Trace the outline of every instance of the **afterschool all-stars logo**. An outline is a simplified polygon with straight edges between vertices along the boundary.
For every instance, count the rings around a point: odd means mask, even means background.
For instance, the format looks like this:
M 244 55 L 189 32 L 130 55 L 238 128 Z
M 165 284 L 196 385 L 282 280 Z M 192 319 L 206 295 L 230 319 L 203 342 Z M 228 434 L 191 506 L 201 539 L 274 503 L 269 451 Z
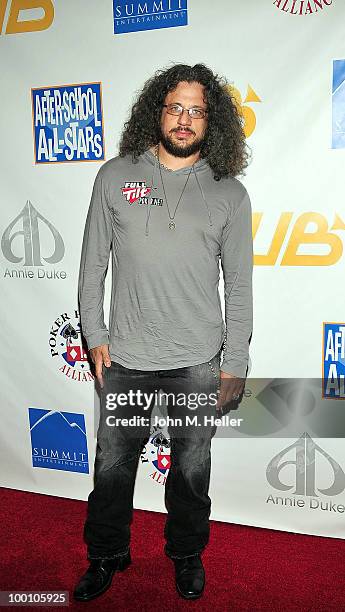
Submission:
M 345 323 L 340 323 L 328 322 L 323 324 L 323 374 L 322 379 L 323 397 L 333 399 L 345 399 Z
M 46 163 L 78 161 L 99 161 L 105 158 L 104 147 L 103 122 L 102 112 L 101 82 L 71 85 L 49 86 L 32 89 L 32 104 L 35 162 L 40 163 Z

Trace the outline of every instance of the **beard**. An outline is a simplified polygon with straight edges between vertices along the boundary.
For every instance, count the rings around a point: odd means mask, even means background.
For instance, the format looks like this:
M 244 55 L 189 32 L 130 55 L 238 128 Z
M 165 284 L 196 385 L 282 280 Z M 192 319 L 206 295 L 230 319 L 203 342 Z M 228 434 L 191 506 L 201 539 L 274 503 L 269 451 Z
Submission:
M 186 158 L 200 151 L 201 147 L 204 142 L 204 136 L 196 139 L 190 144 L 186 145 L 180 145 L 173 141 L 171 137 L 168 134 L 167 136 L 163 134 L 162 130 L 160 130 L 159 139 L 161 143 L 167 152 L 176 157 Z

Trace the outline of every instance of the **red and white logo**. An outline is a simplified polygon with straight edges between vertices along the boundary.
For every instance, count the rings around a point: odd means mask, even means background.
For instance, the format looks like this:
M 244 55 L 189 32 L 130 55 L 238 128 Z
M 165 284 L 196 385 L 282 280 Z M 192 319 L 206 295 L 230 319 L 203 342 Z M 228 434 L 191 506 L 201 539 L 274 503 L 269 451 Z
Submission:
M 49 337 L 49 345 L 51 357 L 55 359 L 59 365 L 59 371 L 63 373 L 66 377 L 79 382 L 90 382 L 94 381 L 94 376 L 90 368 L 90 363 L 88 357 L 87 346 L 86 341 L 81 332 L 79 312 L 75 310 L 70 315 L 66 312 L 60 314 L 55 320 L 51 327 Z
M 157 466 L 160 471 L 164 473 L 166 469 L 167 471 L 171 466 L 171 458 L 170 454 L 166 454 L 161 447 L 158 449 L 157 456 Z
M 140 198 L 148 196 L 151 192 L 151 188 L 146 186 L 146 182 L 126 182 L 122 189 L 122 193 L 125 197 L 128 203 L 132 204 Z

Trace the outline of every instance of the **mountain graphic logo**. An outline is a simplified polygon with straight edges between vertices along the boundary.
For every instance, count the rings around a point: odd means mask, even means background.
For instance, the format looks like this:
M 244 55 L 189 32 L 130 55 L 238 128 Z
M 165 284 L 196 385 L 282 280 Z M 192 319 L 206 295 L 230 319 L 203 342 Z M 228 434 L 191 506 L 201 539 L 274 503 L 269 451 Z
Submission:
M 79 413 L 64 412 L 31 407 L 28 410 L 29 414 L 29 418 L 32 452 L 32 465 L 35 467 L 85 473 L 89 474 L 89 468 L 87 439 L 84 415 Z

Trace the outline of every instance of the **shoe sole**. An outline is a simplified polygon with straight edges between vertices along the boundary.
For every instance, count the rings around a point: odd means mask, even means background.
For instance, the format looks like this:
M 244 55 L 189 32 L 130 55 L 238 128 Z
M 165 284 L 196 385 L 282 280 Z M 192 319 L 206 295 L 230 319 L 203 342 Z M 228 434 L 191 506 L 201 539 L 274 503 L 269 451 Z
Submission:
M 98 591 L 89 596 L 84 597 L 75 595 L 73 593 L 73 599 L 76 601 L 82 602 L 82 601 L 86 602 L 91 600 L 97 597 L 105 592 L 111 586 L 114 574 L 118 571 L 123 571 L 128 568 L 131 564 L 131 560 L 128 560 L 119 566 L 118 568 L 114 569 L 110 575 L 108 582 Z

